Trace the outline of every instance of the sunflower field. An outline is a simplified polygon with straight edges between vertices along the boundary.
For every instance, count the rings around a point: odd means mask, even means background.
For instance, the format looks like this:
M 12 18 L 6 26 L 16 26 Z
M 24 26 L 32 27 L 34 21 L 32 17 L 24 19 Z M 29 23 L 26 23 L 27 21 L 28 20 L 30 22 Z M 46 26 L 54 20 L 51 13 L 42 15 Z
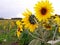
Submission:
M 27 10 L 21 14 L 25 17 L 23 18 L 21 19 L 23 20 L 11 20 L 13 19 L 7 20 L 0 20 L 0 45 L 60 45 L 60 15 L 56 14 L 54 14 L 54 9 L 52 5 L 53 4 L 48 1 L 50 0 L 40 0 L 42 1 L 38 1 L 35 5 L 34 8 L 35 14 L 33 14 L 29 9 L 25 9 Z

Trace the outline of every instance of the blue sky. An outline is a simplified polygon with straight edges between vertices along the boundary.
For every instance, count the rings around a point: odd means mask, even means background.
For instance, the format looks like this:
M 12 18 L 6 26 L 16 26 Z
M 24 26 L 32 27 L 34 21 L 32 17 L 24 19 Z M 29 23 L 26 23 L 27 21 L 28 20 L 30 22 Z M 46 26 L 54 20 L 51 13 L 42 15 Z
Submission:
M 33 12 L 34 14 L 34 9 L 33 8 L 36 2 L 37 4 L 37 2 L 41 0 L 0 0 L 0 17 L 8 18 L 15 17 L 23 17 L 22 14 L 25 10 L 27 8 Z M 60 14 L 60 0 L 56 1 L 58 0 L 49 0 L 53 5 L 53 6 L 55 10 L 54 15 L 55 13 Z

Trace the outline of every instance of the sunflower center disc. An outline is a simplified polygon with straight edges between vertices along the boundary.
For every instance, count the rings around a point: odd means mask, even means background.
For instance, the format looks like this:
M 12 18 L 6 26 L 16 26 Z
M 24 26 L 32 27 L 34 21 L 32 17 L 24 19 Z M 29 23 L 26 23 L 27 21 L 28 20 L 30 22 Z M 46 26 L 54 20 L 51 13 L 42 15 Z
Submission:
M 20 28 L 18 28 L 18 31 L 20 31 Z
M 46 24 L 46 28 L 51 28 L 51 26 L 47 25 Z
M 41 14 L 44 15 L 46 14 L 47 10 L 44 8 L 41 9 Z
M 17 31 L 22 32 L 20 28 L 17 29 L 19 30 Z
M 31 24 L 35 24 L 36 23 L 34 19 L 34 17 L 36 16 L 32 15 L 29 17 L 29 21 Z

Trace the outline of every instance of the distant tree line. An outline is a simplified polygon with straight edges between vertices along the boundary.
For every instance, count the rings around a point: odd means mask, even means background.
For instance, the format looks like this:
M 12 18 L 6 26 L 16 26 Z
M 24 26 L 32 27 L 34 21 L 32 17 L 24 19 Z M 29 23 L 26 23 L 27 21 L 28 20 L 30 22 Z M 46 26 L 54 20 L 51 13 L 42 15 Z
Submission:
M 4 18 L 0 18 L 0 20 L 4 20 Z
M 22 18 L 10 18 L 13 20 L 22 20 Z
M 22 18 L 11 18 L 11 20 L 22 20 Z M 9 19 L 0 18 L 0 20 L 7 20 Z

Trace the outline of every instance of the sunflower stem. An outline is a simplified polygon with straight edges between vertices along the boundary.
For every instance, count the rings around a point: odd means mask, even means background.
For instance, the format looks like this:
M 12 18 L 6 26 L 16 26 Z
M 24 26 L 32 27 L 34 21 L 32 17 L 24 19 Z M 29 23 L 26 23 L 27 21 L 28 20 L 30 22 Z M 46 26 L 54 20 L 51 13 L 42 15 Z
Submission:
M 56 24 L 56 28 L 55 31 L 53 35 L 53 40 L 56 40 L 55 39 L 56 34 L 57 32 L 58 26 Z M 54 45 L 52 40 L 52 44 L 50 45 Z
M 58 28 L 57 24 L 56 27 L 53 37 L 53 40 L 55 40 L 56 33 Z
M 42 41 L 42 39 L 38 38 L 40 37 L 35 36 L 29 32 L 29 33 L 33 38 L 38 39 Z

